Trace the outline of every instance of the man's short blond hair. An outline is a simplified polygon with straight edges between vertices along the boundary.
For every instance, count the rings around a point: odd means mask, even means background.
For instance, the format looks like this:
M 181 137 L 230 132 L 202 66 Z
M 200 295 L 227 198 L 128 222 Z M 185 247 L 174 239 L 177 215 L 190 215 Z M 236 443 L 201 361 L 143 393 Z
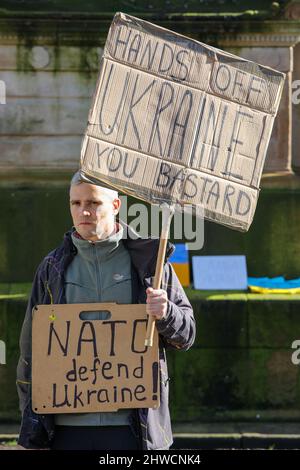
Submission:
M 100 187 L 104 194 L 106 194 L 111 199 L 113 200 L 117 198 L 119 198 L 118 193 L 118 192 L 105 186 L 101 184 L 99 184 L 94 180 L 81 173 L 79 169 L 72 177 L 71 179 L 70 186 L 78 185 L 84 183 L 94 184 L 94 185 Z

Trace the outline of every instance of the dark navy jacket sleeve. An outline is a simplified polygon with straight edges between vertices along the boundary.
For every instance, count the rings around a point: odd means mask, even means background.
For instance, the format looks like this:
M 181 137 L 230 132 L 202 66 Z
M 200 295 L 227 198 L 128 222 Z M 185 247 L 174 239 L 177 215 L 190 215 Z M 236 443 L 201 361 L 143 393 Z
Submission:
M 162 288 L 166 290 L 168 295 L 168 307 L 166 316 L 162 319 L 156 321 L 156 326 L 166 348 L 176 349 L 186 351 L 193 345 L 196 333 L 196 326 L 192 307 L 180 283 L 171 264 L 167 262 L 165 265 L 162 286 Z
M 16 382 L 19 399 L 19 405 L 22 416 L 22 420 L 18 444 L 28 449 L 48 448 L 48 436 L 44 426 L 41 421 L 41 417 L 32 411 L 31 400 L 31 375 L 32 353 L 32 312 L 34 305 L 45 303 L 45 286 L 41 272 L 42 262 L 37 271 L 33 282 L 31 294 L 28 302 L 25 317 L 22 328 L 20 338 L 20 356 L 17 368 L 17 378 Z
M 32 286 L 31 294 L 28 302 L 25 316 L 20 336 L 19 347 L 20 345 L 20 355 L 17 368 L 17 379 L 16 381 L 19 400 L 20 411 L 23 413 L 29 397 L 31 382 L 31 365 L 32 343 L 31 345 L 32 337 L 32 310 L 35 305 L 41 302 L 43 295 L 43 287 L 40 276 L 40 265 L 36 272 Z

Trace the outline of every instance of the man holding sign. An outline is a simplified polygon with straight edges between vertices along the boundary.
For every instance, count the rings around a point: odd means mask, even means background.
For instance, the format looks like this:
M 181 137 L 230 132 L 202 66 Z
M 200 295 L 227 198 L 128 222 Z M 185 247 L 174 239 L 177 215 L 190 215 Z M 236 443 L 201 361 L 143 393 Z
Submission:
M 158 243 L 158 239 L 140 239 L 127 225 L 115 221 L 120 207 L 120 200 L 116 191 L 86 181 L 78 171 L 72 179 L 70 191 L 70 205 L 74 226 L 65 236 L 62 245 L 47 255 L 40 265 L 36 273 L 20 340 L 21 355 L 18 366 L 17 382 L 22 417 L 19 444 L 27 448 L 111 450 L 118 449 L 168 449 L 172 443 L 172 436 L 168 403 L 168 376 L 165 347 L 185 351 L 191 347 L 195 338 L 195 325 L 192 308 L 169 262 L 164 263 L 162 289 L 152 289 L 151 280 L 154 274 Z M 159 350 L 160 404 L 158 408 L 125 408 L 112 412 L 58 412 L 47 414 L 37 414 L 32 410 L 31 391 L 32 363 L 32 310 L 37 305 L 94 303 L 96 302 L 115 302 L 119 304 L 131 304 L 146 303 L 148 316 L 154 318 L 159 335 Z M 167 247 L 167 257 L 174 251 L 170 242 Z M 95 312 L 94 319 L 101 319 L 101 312 Z
M 172 442 L 168 398 L 168 375 L 164 348 L 186 350 L 192 346 L 195 336 L 195 325 L 192 308 L 171 266 L 166 260 L 172 251 L 172 245 L 167 242 L 172 211 L 175 204 L 182 209 L 202 207 L 206 219 L 244 232 L 249 229 L 255 213 L 261 176 L 272 129 L 283 89 L 284 77 L 282 73 L 217 49 L 134 17 L 118 12 L 114 18 L 109 31 L 101 60 L 99 75 L 81 151 L 81 173 L 86 180 L 74 176 L 70 194 L 74 229 L 66 234 L 62 245 L 48 255 L 42 262 L 36 274 L 21 336 L 21 356 L 18 369 L 18 387 L 23 417 L 19 443 L 25 447 L 51 447 L 57 449 L 168 449 Z M 118 304 L 147 304 L 148 319 L 145 346 L 152 348 L 155 322 L 159 337 L 159 358 L 153 362 L 154 370 L 159 369 L 159 385 L 160 405 L 156 407 L 123 406 L 117 412 L 98 410 L 88 413 L 72 413 L 75 406 L 80 405 L 81 395 L 74 386 L 74 405 L 70 413 L 69 396 L 58 400 L 55 394 L 57 383 L 41 402 L 32 404 L 35 411 L 46 410 L 40 414 L 33 413 L 30 392 L 35 363 L 31 348 L 32 310 L 36 305 L 93 303 L 114 302 Z M 162 230 L 160 240 L 136 238 L 130 228 L 114 221 L 120 206 L 117 190 L 149 202 L 164 205 Z M 48 316 L 58 350 L 67 356 L 69 331 L 64 345 L 59 336 L 56 315 L 53 308 L 53 314 Z M 85 376 L 87 370 L 96 377 L 98 351 L 95 345 L 94 362 L 91 367 L 78 367 L 75 359 L 73 368 L 64 377 Z M 85 390 L 87 399 L 101 397 L 102 390 Z M 77 353 L 81 351 L 82 342 L 91 341 L 79 333 Z M 56 415 L 47 414 L 50 394 Z M 115 192 L 96 185 L 103 183 L 115 187 Z M 66 396 L 71 384 L 64 384 Z M 92 322 L 86 322 L 92 332 Z M 62 413 L 56 411 L 60 405 Z M 33 325 L 37 317 L 35 311 Z

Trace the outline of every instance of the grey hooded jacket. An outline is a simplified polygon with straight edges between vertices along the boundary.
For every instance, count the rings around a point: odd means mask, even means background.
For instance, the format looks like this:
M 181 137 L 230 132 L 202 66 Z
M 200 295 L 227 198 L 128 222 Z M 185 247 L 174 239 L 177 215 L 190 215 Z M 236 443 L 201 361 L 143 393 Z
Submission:
M 36 304 L 66 304 L 65 293 L 64 274 L 68 266 L 76 255 L 77 250 L 72 241 L 71 234 L 74 228 L 64 235 L 63 243 L 45 257 L 37 269 L 34 279 L 20 338 L 20 356 L 17 371 L 17 388 L 19 396 L 22 419 L 18 443 L 26 448 L 50 448 L 55 433 L 54 416 L 50 414 L 38 415 L 32 411 L 31 400 L 31 346 L 32 310 Z M 193 310 L 177 277 L 171 265 L 167 260 L 174 250 L 174 246 L 168 242 L 163 274 L 162 288 L 168 292 L 168 307 L 166 317 L 155 322 L 159 335 L 160 381 L 160 405 L 158 409 L 144 408 L 133 410 L 130 420 L 130 424 L 133 432 L 140 441 L 144 450 L 151 450 L 167 448 L 173 443 L 168 400 L 169 396 L 169 381 L 165 349 L 174 349 L 180 351 L 186 351 L 194 344 L 196 330 Z M 124 229 L 123 242 L 131 257 L 133 303 L 146 303 L 146 288 L 151 285 L 151 279 L 154 275 L 159 239 L 145 239 L 137 238 L 135 233 L 128 226 L 121 222 Z

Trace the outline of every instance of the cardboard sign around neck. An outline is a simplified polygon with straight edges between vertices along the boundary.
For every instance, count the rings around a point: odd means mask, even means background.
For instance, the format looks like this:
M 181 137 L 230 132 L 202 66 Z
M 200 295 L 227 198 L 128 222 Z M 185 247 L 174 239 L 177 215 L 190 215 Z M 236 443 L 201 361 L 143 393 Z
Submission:
M 37 413 L 71 413 L 116 411 L 123 408 L 158 408 L 160 397 L 158 335 L 156 328 L 153 347 L 148 348 L 144 346 L 147 323 L 146 304 L 88 303 L 86 304 L 39 305 L 33 309 L 32 352 L 32 410 Z M 97 311 L 99 319 L 91 319 L 97 317 Z

